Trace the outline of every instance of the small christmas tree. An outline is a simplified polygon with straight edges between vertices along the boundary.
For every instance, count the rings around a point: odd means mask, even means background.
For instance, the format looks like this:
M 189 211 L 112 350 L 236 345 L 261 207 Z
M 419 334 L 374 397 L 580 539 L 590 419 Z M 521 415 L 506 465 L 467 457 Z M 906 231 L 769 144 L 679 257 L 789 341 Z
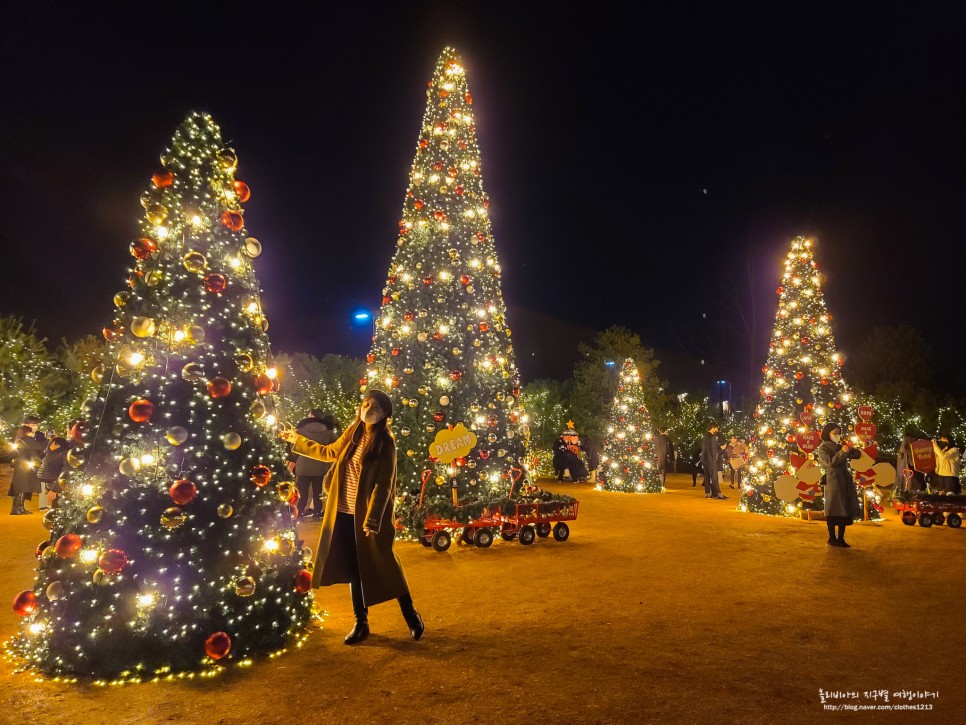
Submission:
M 817 264 L 814 260 L 811 241 L 799 236 L 792 241 L 785 263 L 785 269 L 777 292 L 779 299 L 775 325 L 766 362 L 760 400 L 753 413 L 758 428 L 749 436 L 749 461 L 740 503 L 742 510 L 771 515 L 796 515 L 804 503 L 815 508 L 821 508 L 819 480 L 822 473 L 811 453 L 819 444 L 819 433 L 826 422 L 837 422 L 846 433 L 853 425 L 852 396 L 841 374 L 843 358 L 836 348 L 831 326 L 831 316 L 826 309 Z
M 119 682 L 215 671 L 214 662 L 279 651 L 300 633 L 311 617 L 311 577 L 293 525 L 294 488 L 284 467 L 284 452 L 274 432 L 272 395 L 275 383 L 259 289 L 252 264 L 262 245 L 245 234 L 242 204 L 250 198 L 249 186 L 233 177 L 238 161 L 209 115 L 192 112 L 177 131 L 141 201 L 145 208 L 140 235 L 130 246 L 135 260 L 126 289 L 115 295 L 116 313 L 103 333 L 109 344 L 104 362 L 92 372 L 100 386 L 97 399 L 89 403 L 84 445 L 70 452 L 60 505 L 43 517 L 52 537 L 38 546 L 39 572 L 33 589 L 21 593 L 13 606 L 26 619 L 15 649 L 29 667 L 50 675 L 87 676 Z
M 615 397 L 601 457 L 597 489 L 602 490 L 648 493 L 658 493 L 664 490 L 654 447 L 652 424 L 646 407 L 638 370 L 632 358 L 626 358 L 621 368 L 617 393 Z
M 512 488 L 519 490 L 526 482 L 526 419 L 520 402 L 521 390 L 501 288 L 500 269 L 489 220 L 489 198 L 483 190 L 481 161 L 475 131 L 475 114 L 463 64 L 452 48 L 444 48 L 427 89 L 427 105 L 406 192 L 395 254 L 390 266 L 364 384 L 387 390 L 394 403 L 393 425 L 398 438 L 401 511 L 413 509 L 425 487 L 424 510 L 465 520 L 471 508 L 505 498 Z M 461 444 L 455 456 L 448 450 L 429 448 L 441 434 Z M 417 530 L 419 516 L 403 516 Z

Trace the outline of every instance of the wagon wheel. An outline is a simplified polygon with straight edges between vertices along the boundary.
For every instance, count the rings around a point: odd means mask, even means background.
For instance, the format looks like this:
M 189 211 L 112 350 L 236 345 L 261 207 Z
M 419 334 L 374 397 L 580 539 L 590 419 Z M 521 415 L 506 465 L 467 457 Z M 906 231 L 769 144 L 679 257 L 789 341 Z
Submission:
M 542 538 L 548 537 L 551 531 L 551 527 L 549 523 L 544 522 L 536 524 L 536 534 Z
M 520 543 L 524 545 L 529 545 L 533 544 L 536 538 L 534 528 L 532 525 L 526 525 L 519 530 L 519 537 Z
M 932 519 L 933 525 L 938 526 L 942 526 L 945 522 L 946 519 L 943 513 L 937 512 L 932 514 Z
M 435 533 L 432 538 L 432 548 L 438 552 L 445 552 L 450 547 L 452 539 L 450 533 L 444 530 L 440 530 Z
M 925 512 L 919 514 L 918 518 L 918 522 L 921 527 L 926 528 L 931 527 L 933 522 L 930 514 Z
M 473 540 L 476 546 L 480 548 L 488 548 L 493 542 L 493 534 L 491 530 L 487 528 L 480 528 L 475 532 Z
M 471 545 L 474 541 L 474 530 L 470 527 L 464 527 L 461 534 L 460 539 L 460 543 Z
M 950 513 L 946 518 L 946 522 L 949 527 L 956 529 L 960 528 L 962 524 L 962 516 L 957 513 Z
M 424 530 L 422 534 L 419 538 L 419 542 L 426 548 L 431 548 L 432 545 L 431 540 L 432 536 L 430 531 Z
M 515 540 L 517 536 L 516 532 L 510 529 L 503 529 L 500 533 L 501 538 L 505 541 L 509 542 Z
M 565 522 L 558 522 L 553 529 L 553 536 L 556 541 L 561 542 L 568 540 L 570 532 L 569 527 Z
M 902 522 L 906 525 L 911 526 L 915 525 L 916 521 L 916 515 L 911 511 L 907 510 L 902 512 L 901 517 Z

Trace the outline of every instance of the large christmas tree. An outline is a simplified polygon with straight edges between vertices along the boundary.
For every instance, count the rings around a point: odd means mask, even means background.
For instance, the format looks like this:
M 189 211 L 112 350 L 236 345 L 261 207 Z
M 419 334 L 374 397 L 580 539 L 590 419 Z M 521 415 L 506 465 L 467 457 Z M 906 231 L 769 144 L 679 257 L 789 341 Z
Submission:
M 488 195 L 483 191 L 481 159 L 476 137 L 473 104 L 462 62 L 452 48 L 444 48 L 427 88 L 427 105 L 406 192 L 395 253 L 390 267 L 370 353 L 367 385 L 388 391 L 394 403 L 393 425 L 398 438 L 401 510 L 412 509 L 425 485 L 424 511 L 464 518 L 472 507 L 506 497 L 513 483 L 518 490 L 524 483 L 527 427 L 520 401 L 521 390 L 500 283 L 500 268 L 491 230 Z M 441 433 L 455 441 L 457 456 L 448 450 L 429 448 Z
M 819 443 L 819 433 L 826 422 L 838 423 L 846 434 L 854 425 L 854 407 L 850 391 L 841 374 L 843 358 L 836 348 L 831 326 L 831 316 L 826 309 L 819 272 L 810 241 L 801 236 L 793 240 L 785 261 L 785 269 L 777 290 L 778 308 L 758 403 L 753 414 L 757 426 L 750 436 L 748 467 L 742 490 L 740 507 L 744 510 L 762 514 L 793 516 L 805 505 L 821 508 L 819 480 L 822 474 L 812 453 Z
M 181 124 L 141 200 L 145 210 L 138 238 L 129 247 L 135 261 L 125 289 L 115 295 L 116 312 L 103 334 L 109 343 L 105 361 L 91 373 L 100 383 L 98 397 L 87 404 L 88 422 L 82 446 L 70 452 L 60 505 L 43 517 L 52 537 L 38 547 L 38 574 L 33 589 L 19 594 L 14 608 L 26 618 L 15 648 L 27 666 L 49 675 L 94 677 L 104 681 L 133 681 L 216 671 L 215 661 L 245 661 L 253 655 L 279 652 L 300 635 L 312 615 L 308 551 L 299 546 L 293 520 L 293 484 L 285 479 L 284 452 L 275 436 L 272 395 L 275 383 L 259 289 L 252 263 L 262 246 L 246 234 L 242 206 L 250 196 L 249 186 L 234 177 L 238 160 L 209 115 L 193 113 Z
M 627 358 L 621 367 L 617 392 L 613 404 L 608 428 L 601 456 L 598 489 L 627 492 L 658 493 L 664 490 L 653 441 L 654 434 L 649 414 L 646 407 L 638 369 L 632 358 Z

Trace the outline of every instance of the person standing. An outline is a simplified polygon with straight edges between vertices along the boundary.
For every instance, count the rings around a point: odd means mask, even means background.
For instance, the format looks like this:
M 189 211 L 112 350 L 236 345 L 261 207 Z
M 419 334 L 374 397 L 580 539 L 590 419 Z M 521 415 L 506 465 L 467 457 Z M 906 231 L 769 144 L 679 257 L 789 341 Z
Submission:
M 743 471 L 747 458 L 748 449 L 745 440 L 732 435 L 729 444 L 726 450 L 728 466 L 730 470 L 731 488 L 740 488 L 742 483 Z
M 666 479 L 667 467 L 671 450 L 671 445 L 666 428 L 661 427 L 654 439 L 655 453 L 658 469 L 660 473 L 662 487 L 665 487 Z
M 719 472 L 721 468 L 721 456 L 724 446 L 718 442 L 717 434 L 720 426 L 716 423 L 711 423 L 702 438 L 701 447 L 701 465 L 704 471 L 704 485 L 706 498 L 725 499 L 729 498 L 721 493 L 719 479 Z
M 321 497 L 324 477 L 332 464 L 296 454 L 294 464 L 294 471 L 296 478 L 296 484 L 299 492 L 298 511 L 300 518 L 322 520 L 322 508 Z M 332 415 L 326 416 L 321 409 L 316 408 L 311 410 L 308 417 L 300 421 L 295 429 L 298 434 L 321 445 L 332 444 L 336 439 L 335 429 L 336 423 Z M 306 514 L 310 493 L 312 497 L 312 514 Z
M 824 426 L 821 435 L 822 442 L 816 452 L 818 461 L 824 472 L 824 511 L 829 536 L 827 545 L 842 548 L 851 548 L 844 540 L 844 529 L 862 516 L 862 507 L 858 497 L 856 486 L 849 468 L 848 460 L 861 458 L 861 452 L 853 448 L 849 441 L 843 438 L 841 428 L 838 424 L 829 422 Z
M 907 432 L 903 436 L 897 453 L 896 474 L 893 491 L 906 490 L 916 492 L 924 490 L 926 486 L 925 476 L 920 472 L 915 470 L 912 455 L 912 444 L 916 439 L 912 434 Z M 905 470 L 911 472 L 911 476 L 907 478 L 904 474 Z
M 58 494 L 63 493 L 58 481 L 63 470 L 69 450 L 80 442 L 80 419 L 75 419 L 69 422 L 66 437 L 53 436 L 49 439 L 44 456 L 38 471 L 38 477 L 49 498 L 49 503 L 51 507 L 55 506 Z
M 939 493 L 949 495 L 958 495 L 961 491 L 960 477 L 961 467 L 961 456 L 958 448 L 949 435 L 943 434 L 932 441 L 936 460 L 936 467 L 935 471 L 936 485 Z
M 415 609 L 402 565 L 392 549 L 395 533 L 393 514 L 396 485 L 396 444 L 387 422 L 392 413 L 392 402 L 387 394 L 379 390 L 368 390 L 362 402 L 357 418 L 334 443 L 323 445 L 312 441 L 292 430 L 283 430 L 279 434 L 298 454 L 334 464 L 326 478 L 328 496 L 320 534 L 312 583 L 316 587 L 340 583 L 349 583 L 356 624 L 343 640 L 348 645 L 359 644 L 369 636 L 368 607 L 396 598 L 413 640 L 419 640 L 426 629 L 423 620 Z
M 13 465 L 13 472 L 9 492 L 13 500 L 10 515 L 24 515 L 35 513 L 25 508 L 25 503 L 29 501 L 33 493 L 40 493 L 41 489 L 37 471 L 44 455 L 45 445 L 36 438 L 35 431 L 39 424 L 37 419 L 33 425 L 27 422 L 18 429 L 13 445 L 14 449 L 6 458 Z
M 597 472 L 599 468 L 600 460 L 600 456 L 599 447 L 595 439 L 589 437 L 585 437 L 582 442 L 582 446 L 586 457 L 586 465 L 589 472 L 589 482 L 596 485 Z

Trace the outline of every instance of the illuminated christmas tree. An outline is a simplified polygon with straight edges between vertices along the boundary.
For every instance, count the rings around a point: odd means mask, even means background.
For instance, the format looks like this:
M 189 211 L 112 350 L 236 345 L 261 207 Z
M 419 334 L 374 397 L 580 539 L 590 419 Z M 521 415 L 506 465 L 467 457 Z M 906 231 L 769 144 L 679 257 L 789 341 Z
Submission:
M 785 269 L 777 292 L 779 299 L 775 325 L 769 348 L 759 402 L 753 414 L 757 427 L 749 438 L 749 460 L 741 497 L 741 508 L 755 513 L 777 515 L 797 515 L 802 504 L 813 504 L 819 509 L 821 471 L 811 453 L 819 445 L 819 433 L 826 422 L 840 423 L 845 433 L 853 426 L 854 416 L 850 391 L 841 374 L 842 355 L 837 351 L 822 291 L 818 266 L 814 259 L 811 242 L 802 236 L 792 241 L 785 263 Z
M 627 358 L 621 367 L 619 382 L 601 455 L 598 490 L 650 493 L 664 492 L 663 485 L 654 447 L 652 424 L 646 407 L 638 370 L 632 358 Z
M 526 420 L 520 402 L 520 386 L 501 289 L 499 264 L 491 230 L 488 195 L 483 191 L 481 161 L 476 137 L 473 104 L 462 62 L 452 48 L 445 48 L 438 60 L 427 91 L 427 103 L 399 225 L 397 248 L 389 270 L 368 364 L 368 384 L 388 391 L 394 403 L 393 425 L 398 439 L 401 509 L 411 508 L 425 483 L 426 510 L 464 518 L 473 506 L 506 497 L 514 481 L 518 490 L 525 482 Z M 464 448 L 450 461 L 448 456 L 431 456 L 430 445 L 441 432 L 460 432 L 464 428 L 477 439 L 471 450 Z
M 116 313 L 103 334 L 109 343 L 104 362 L 91 373 L 100 384 L 97 399 L 87 402 L 88 423 L 82 445 L 70 452 L 60 505 L 43 517 L 52 537 L 38 546 L 39 572 L 33 588 L 18 595 L 13 607 L 26 618 L 13 648 L 30 667 L 46 674 L 126 681 L 217 671 L 216 661 L 245 661 L 253 655 L 278 652 L 298 637 L 312 616 L 311 579 L 294 527 L 294 484 L 287 480 L 283 448 L 275 435 L 273 411 L 274 375 L 259 290 L 252 263 L 262 249 L 258 240 L 246 236 L 242 205 L 250 196 L 249 186 L 234 177 L 238 159 L 223 143 L 219 128 L 207 114 L 192 113 L 179 128 L 141 200 L 145 208 L 139 237 L 129 247 L 135 260 L 126 289 L 115 294 Z

